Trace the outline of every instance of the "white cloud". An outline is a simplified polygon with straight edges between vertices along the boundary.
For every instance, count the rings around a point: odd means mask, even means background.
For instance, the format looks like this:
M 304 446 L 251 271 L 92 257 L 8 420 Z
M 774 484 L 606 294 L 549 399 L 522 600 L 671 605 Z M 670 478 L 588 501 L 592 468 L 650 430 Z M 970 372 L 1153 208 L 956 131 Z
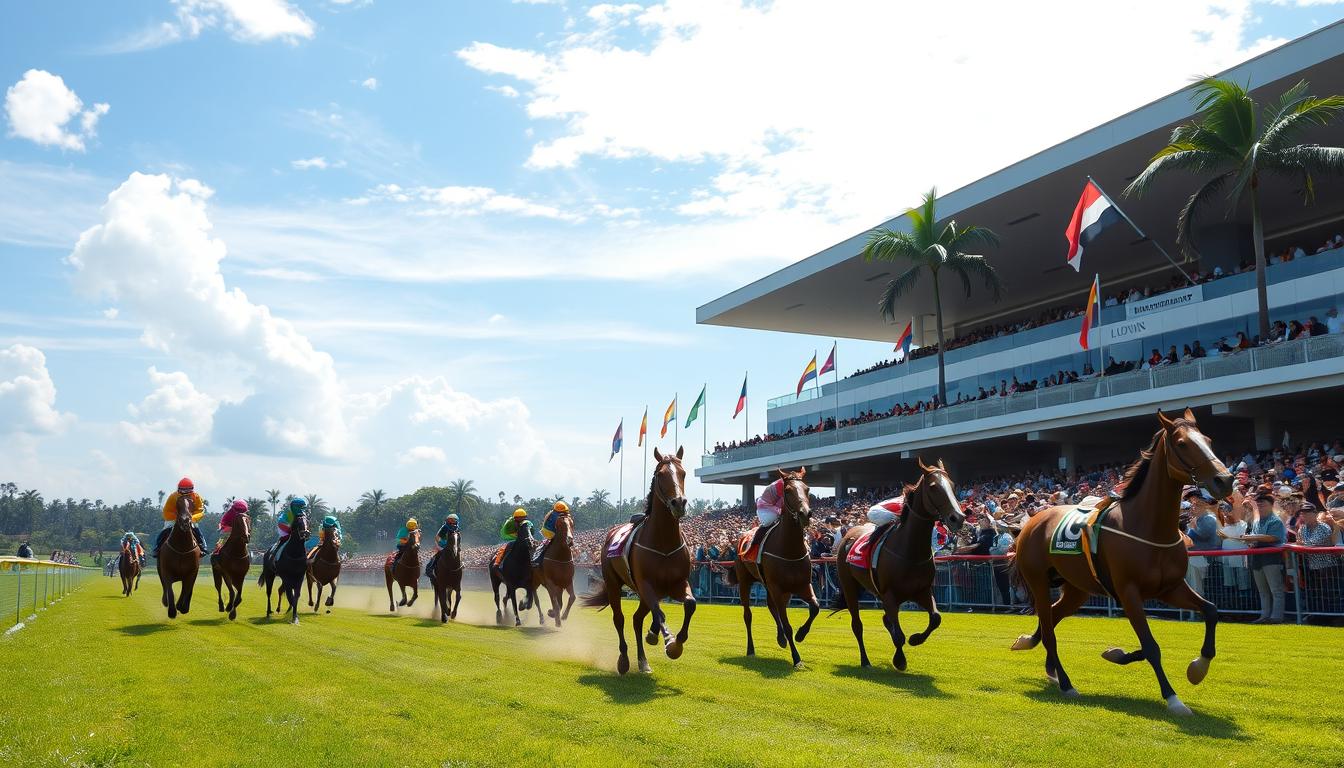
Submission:
M 345 167 L 345 162 L 340 160 L 332 162 L 327 161 L 325 157 L 321 156 L 314 156 L 314 157 L 303 159 L 298 159 L 291 161 L 291 165 L 294 169 L 301 170 L 308 170 L 312 169 L 323 170 L 331 168 L 341 168 Z
M 303 12 L 285 0 L 172 0 L 177 12 L 174 20 L 157 23 L 101 48 L 99 52 L 120 53 L 149 49 L 197 38 L 206 29 L 221 28 L 234 39 L 242 42 L 257 43 L 278 40 L 292 44 L 314 37 L 315 25 Z
M 221 401 L 213 422 L 216 443 L 237 450 L 335 456 L 347 448 L 348 432 L 342 413 L 343 393 L 330 356 L 317 350 L 285 320 L 275 317 L 266 306 L 252 303 L 240 289 L 226 287 L 218 265 L 227 252 L 223 242 L 212 237 L 201 184 L 175 183 L 166 176 L 134 173 L 107 198 L 101 223 L 85 231 L 67 260 L 75 270 L 74 281 L 81 293 L 115 300 L 127 319 L 141 326 L 143 343 L 195 365 L 199 380 L 211 382 L 210 396 Z
M 494 85 L 488 85 L 485 90 L 501 94 L 507 98 L 514 99 L 518 98 L 520 94 L 518 90 L 511 86 L 507 85 L 498 86 Z
M 102 313 L 105 318 L 109 320 L 114 320 L 118 317 L 119 311 L 116 307 L 109 307 L 111 308 L 104 309 Z
M 95 137 L 97 121 L 111 109 L 107 103 L 97 103 L 85 111 L 83 101 L 66 85 L 61 77 L 42 70 L 29 69 L 17 83 L 7 89 L 5 103 L 10 136 L 27 139 L 44 146 L 57 146 L 61 148 L 81 152 L 85 151 L 85 140 Z M 72 130 L 72 121 L 77 121 L 77 130 Z
M 122 421 L 120 425 L 127 438 L 135 445 L 152 445 L 183 450 L 198 446 L 209 440 L 218 403 L 215 399 L 197 390 L 185 372 L 160 373 L 155 367 L 149 367 L 148 374 L 153 390 L 140 404 L 129 406 L 128 410 L 135 421 Z
M 440 448 L 432 446 L 416 446 L 398 454 L 397 459 L 399 463 L 404 464 L 423 462 L 445 463 L 447 459 L 445 452 Z
M 361 86 L 371 91 L 377 90 L 379 83 L 375 77 L 369 77 L 361 82 Z
M 317 282 L 323 279 L 320 275 L 312 272 L 279 268 L 246 269 L 246 274 L 270 279 L 297 282 Z
M 357 205 L 365 205 L 371 202 L 414 203 L 421 214 L 440 215 L 477 215 L 489 213 L 562 220 L 579 220 L 579 215 L 563 211 L 556 207 L 538 203 L 510 194 L 500 193 L 488 187 L 472 186 L 450 186 L 438 187 L 420 186 L 404 188 L 396 184 L 380 184 L 359 197 L 348 201 Z
M 57 392 L 53 381 L 46 367 L 46 358 L 41 350 L 22 344 L 15 344 L 5 348 L 0 348 L 0 433 L 51 434 L 61 432 L 73 419 L 72 415 L 59 413 L 55 405 Z
M 1252 16 L 1249 0 L 1177 3 L 1160 0 L 1079 6 L 1065 0 L 1033 5 L 1032 24 L 1021 24 L 1021 6 L 1010 3 L 940 3 L 915 7 L 881 0 L 840 3 L 671 0 L 642 9 L 595 5 L 588 18 L 599 30 L 616 18 L 631 21 L 645 36 L 635 45 L 602 35 L 575 34 L 558 47 L 511 48 L 480 40 L 458 51 L 459 58 L 477 70 L 526 82 L 528 116 L 555 124 L 533 148 L 527 164 L 535 168 L 568 168 L 590 158 L 647 157 L 666 162 L 713 163 L 719 177 L 679 210 L 689 216 L 768 216 L 783 209 L 835 220 L 854 216 L 869 224 L 913 204 L 922 189 L 956 187 L 1187 84 L 1191 75 L 1222 69 L 1278 42 L 1265 39 L 1243 48 L 1242 38 Z M 1105 100 L 1081 97 L 1095 87 L 1095 67 L 1060 67 L 1060 61 L 1124 62 L 1123 73 L 1107 79 Z M 880 46 L 856 42 L 855 29 L 892 30 Z M 1133 40 L 1139 40 L 1163 56 L 1133 56 Z M 1105 35 L 1077 35 L 1079 28 L 1107 30 Z

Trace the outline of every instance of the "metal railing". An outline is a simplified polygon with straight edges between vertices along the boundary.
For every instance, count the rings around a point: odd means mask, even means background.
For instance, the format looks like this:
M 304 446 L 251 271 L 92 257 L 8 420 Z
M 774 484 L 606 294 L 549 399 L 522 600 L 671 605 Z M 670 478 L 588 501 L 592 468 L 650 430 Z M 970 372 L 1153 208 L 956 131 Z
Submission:
M 99 570 L 51 561 L 12 557 L 0 557 L 0 611 L 4 611 L 4 618 L 0 618 L 0 627 L 6 628 L 6 632 L 16 631 L 35 619 L 39 611 L 58 601 L 83 584 L 88 575 Z
M 799 451 L 811 450 L 874 437 L 894 435 L 1061 405 L 1081 403 L 1121 395 L 1323 360 L 1344 357 L 1344 334 L 1330 334 L 1244 350 L 1225 356 L 1213 356 L 1182 363 L 1094 378 L 1070 384 L 963 403 L 917 414 L 891 416 L 860 424 L 742 447 L 703 456 L 702 466 L 707 467 Z

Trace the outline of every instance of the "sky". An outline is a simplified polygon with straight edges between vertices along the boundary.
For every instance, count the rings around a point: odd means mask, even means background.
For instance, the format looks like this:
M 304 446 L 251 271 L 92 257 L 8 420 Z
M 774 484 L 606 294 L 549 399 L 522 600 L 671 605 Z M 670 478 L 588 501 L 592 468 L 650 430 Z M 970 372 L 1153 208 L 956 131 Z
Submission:
M 586 495 L 596 487 L 640 496 L 648 474 L 637 428 L 647 406 L 653 447 L 675 451 L 673 430 L 659 438 L 663 409 L 678 395 L 683 426 L 695 396 L 707 386 L 707 414 L 679 436 L 694 469 L 703 443 L 742 437 L 745 417 L 730 418 L 746 371 L 750 371 L 748 425 L 764 427 L 766 399 L 790 392 L 815 348 L 825 357 L 831 339 L 695 325 L 694 308 L 908 209 L 928 187 L 950 190 L 1344 15 L 1344 4 L 1319 0 L 1135 2 L 743 2 L 707 0 L 604 4 L 544 0 L 410 4 L 378 0 L 149 0 L 118 4 L 50 0 L 0 10 L 0 88 L 5 89 L 0 183 L 0 479 L 52 495 L 119 500 L 153 495 L 188 474 L 209 497 L 312 492 L 343 507 L 373 487 L 395 495 L 465 476 L 486 496 Z M 840 341 L 842 375 L 890 356 L 885 343 Z M 690 482 L 690 496 L 737 499 L 738 490 Z M 611 436 L 623 418 L 626 453 L 610 461 Z

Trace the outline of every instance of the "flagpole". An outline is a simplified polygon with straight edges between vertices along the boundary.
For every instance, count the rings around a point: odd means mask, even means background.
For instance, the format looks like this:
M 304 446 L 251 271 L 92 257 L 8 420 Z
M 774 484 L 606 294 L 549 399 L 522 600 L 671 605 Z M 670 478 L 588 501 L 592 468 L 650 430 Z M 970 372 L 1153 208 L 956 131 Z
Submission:
M 838 341 L 833 340 L 833 370 L 835 374 L 835 384 L 836 384 L 834 396 L 835 397 L 834 418 L 836 422 L 836 429 L 838 430 L 839 426 L 838 407 L 838 396 L 839 390 L 838 385 L 839 377 L 838 373 L 839 369 L 838 360 Z
M 704 395 L 704 401 L 703 405 L 704 411 L 702 425 L 702 456 L 707 453 L 707 433 L 708 411 L 707 381 L 702 388 L 702 395 Z
M 621 515 L 621 506 L 623 499 L 624 450 L 623 433 L 622 429 L 622 442 L 621 451 L 620 474 L 618 480 L 618 497 L 616 506 L 617 510 L 618 522 Z M 623 428 L 623 418 L 622 420 L 622 426 Z
M 680 416 L 679 411 L 679 392 L 674 393 L 674 442 L 677 448 L 680 448 L 679 437 L 679 420 Z
M 743 407 L 744 423 L 744 445 L 749 439 L 749 395 Z M 746 391 L 747 383 L 749 376 L 749 371 L 744 372 L 744 394 Z
M 647 473 L 648 443 L 649 439 L 646 433 L 641 441 L 643 442 L 644 454 L 642 466 L 643 470 L 642 479 L 642 487 L 647 484 Z M 642 429 L 646 428 L 647 422 L 647 405 L 646 405 L 644 422 L 642 420 Z
M 1117 212 L 1141 237 L 1151 243 L 1169 262 L 1180 273 L 1191 287 L 1197 285 L 1189 275 L 1168 253 L 1157 241 L 1148 237 L 1123 210 L 1089 174 L 1086 179 L 1094 185 L 1101 194 Z

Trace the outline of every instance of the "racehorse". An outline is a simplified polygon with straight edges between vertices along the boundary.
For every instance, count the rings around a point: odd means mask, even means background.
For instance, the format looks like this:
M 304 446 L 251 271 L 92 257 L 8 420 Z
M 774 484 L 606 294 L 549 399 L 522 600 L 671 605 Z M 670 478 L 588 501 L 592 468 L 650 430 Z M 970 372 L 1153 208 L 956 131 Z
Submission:
M 1187 678 L 1193 686 L 1202 682 L 1215 655 L 1216 607 L 1186 584 L 1188 557 L 1178 526 L 1181 489 L 1186 482 L 1202 485 L 1220 499 L 1233 493 L 1233 477 L 1213 453 L 1209 439 L 1200 431 L 1190 409 L 1174 420 L 1159 411 L 1160 430 L 1122 478 L 1122 498 L 1110 506 L 1095 539 L 1095 555 L 1090 553 L 1087 527 L 1079 529 L 1082 555 L 1052 553 L 1054 532 L 1072 507 L 1052 507 L 1027 520 L 1016 541 L 1016 573 L 1031 591 L 1038 617 L 1036 633 L 1019 637 L 1012 650 L 1027 650 L 1043 641 L 1046 651 L 1045 674 L 1067 697 L 1078 695 L 1061 663 L 1057 652 L 1055 625 L 1076 611 L 1091 595 L 1110 594 L 1120 603 L 1139 640 L 1140 649 L 1129 653 L 1114 647 L 1101 654 L 1109 662 L 1124 665 L 1145 658 L 1152 666 L 1170 713 L 1188 716 L 1192 711 L 1178 699 L 1161 666 L 1161 652 L 1147 623 L 1143 600 L 1156 598 L 1176 608 L 1196 611 L 1204 617 L 1205 635 L 1200 655 L 1187 667 Z M 1051 585 L 1063 583 L 1059 600 L 1049 603 Z
M 605 536 L 602 559 L 602 584 L 583 598 L 583 605 L 594 608 L 611 607 L 614 627 L 618 635 L 620 654 L 617 666 L 618 674 L 628 673 L 629 662 L 621 598 L 621 589 L 627 585 L 637 593 L 641 602 L 633 617 L 640 672 L 652 672 L 639 638 L 645 616 L 653 613 L 653 621 L 645 641 L 652 646 L 661 632 L 666 654 L 673 661 L 681 656 L 697 605 L 689 583 L 691 557 L 678 524 L 685 513 L 687 501 L 684 490 L 685 472 L 681 462 L 685 450 L 680 447 L 675 455 L 665 455 L 655 448 L 656 465 L 646 503 L 647 515 L 637 529 L 627 534 L 633 537 L 628 560 L 620 553 L 611 555 L 612 541 L 626 526 L 616 526 Z M 658 601 L 668 597 L 685 605 L 683 623 L 674 640 L 670 633 Z
M 318 547 L 307 567 L 305 580 L 308 594 L 308 605 L 314 608 L 314 613 L 318 612 L 318 607 L 322 600 L 323 586 L 330 586 L 330 593 L 326 599 L 327 613 L 331 612 L 341 568 L 339 557 L 339 545 L 333 530 Z M 317 598 L 315 603 L 313 596 L 313 586 L 315 582 L 317 586 Z
M 532 587 L 534 595 L 539 586 L 545 588 L 551 600 L 551 609 L 547 615 L 555 619 L 556 627 L 561 627 L 563 619 L 567 619 L 576 598 L 573 582 L 575 570 L 573 551 L 573 535 L 574 521 L 569 512 L 556 514 L 554 535 L 545 548 L 542 560 L 533 570 Z M 560 609 L 564 593 L 568 593 L 568 600 L 562 613 Z
M 230 620 L 236 620 L 236 607 L 241 604 L 242 588 L 251 564 L 251 556 L 248 546 L 250 539 L 250 518 L 245 514 L 239 514 L 234 522 L 231 534 L 219 552 L 212 555 L 210 559 L 214 582 L 217 592 L 219 612 L 227 611 Z M 227 587 L 230 597 L 226 607 L 222 597 L 222 587 Z
M 451 618 L 455 619 L 462 597 L 462 579 L 464 570 L 461 554 L 460 532 L 453 531 L 445 546 L 440 552 L 435 562 L 435 569 L 428 576 L 434 591 L 434 607 L 440 610 L 441 622 L 445 623 Z
M 171 531 L 160 549 L 157 568 L 162 588 L 162 604 L 167 608 L 169 618 L 174 619 L 179 613 L 188 614 L 202 554 L 193 534 L 190 503 L 186 496 L 180 499 Z M 175 601 L 172 586 L 173 582 L 181 582 L 180 593 Z
M 117 564 L 118 571 L 122 581 L 124 595 L 129 597 L 133 589 L 137 590 L 142 571 L 141 564 L 133 548 L 123 545 Z
M 534 540 L 532 523 L 524 519 L 517 527 L 517 538 L 508 548 L 498 567 L 492 563 L 489 570 L 492 590 L 497 610 L 497 623 L 505 623 L 505 614 L 501 608 L 512 604 L 516 627 L 522 624 L 516 593 L 517 589 L 524 589 L 526 598 L 523 611 L 535 605 L 540 625 L 545 623 L 534 585 L 532 560 Z M 502 607 L 498 589 L 502 583 L 505 588 Z
M 849 563 L 847 558 L 859 536 L 874 530 L 873 524 L 857 526 L 846 533 L 841 541 L 837 556 L 837 574 L 841 589 L 835 607 L 837 611 L 848 608 L 863 667 L 871 666 L 866 650 L 859 608 L 860 588 L 879 598 L 884 608 L 883 622 L 895 646 L 892 662 L 896 670 L 905 671 L 907 664 L 904 649 L 906 638 L 900 626 L 900 606 L 909 599 L 928 612 L 928 624 L 925 631 L 909 636 L 911 646 L 921 645 L 942 623 L 932 591 L 935 573 L 931 541 L 934 523 L 940 520 L 954 533 L 964 525 L 965 517 L 958 503 L 954 486 L 942 462 L 930 467 L 917 458 L 921 475 L 917 483 L 903 487 L 904 507 L 899 520 L 890 525 L 896 526 L 880 543 L 880 549 L 872 552 L 875 568 L 862 568 Z M 870 539 L 870 547 L 878 547 L 879 542 Z
M 790 650 L 795 668 L 803 668 L 786 610 L 794 594 L 800 595 L 809 605 L 809 617 L 797 631 L 796 642 L 801 643 L 807 635 L 820 610 L 812 585 L 812 568 L 805 531 L 810 524 L 809 488 L 804 481 L 805 467 L 793 472 L 778 471 L 784 482 L 782 513 L 776 527 L 761 545 L 760 565 L 741 557 L 734 559 L 733 567 L 727 574 L 728 582 L 738 586 L 747 638 L 747 656 L 755 656 L 755 651 L 752 633 L 751 588 L 757 582 L 763 583 L 766 591 L 767 606 L 776 624 L 778 645 Z M 745 544 L 754 533 L 749 531 L 738 540 L 738 552 L 745 550 Z
M 389 555 L 384 565 L 386 586 L 389 597 L 389 611 L 395 612 L 398 605 L 409 607 L 413 605 L 418 596 L 418 583 L 421 573 L 421 565 L 419 559 L 420 529 L 409 532 L 408 540 L 394 569 L 394 555 Z M 401 593 L 401 602 L 394 602 L 393 591 L 394 580 L 399 585 Z M 412 595 L 408 601 L 406 595 L 407 586 L 412 589 Z
M 263 570 L 258 583 L 266 587 L 267 619 L 272 615 L 271 597 L 274 581 L 278 577 L 281 583 L 274 610 L 280 611 L 280 596 L 288 601 L 292 624 L 298 624 L 298 603 L 307 570 L 305 543 L 309 535 L 306 513 L 297 513 L 294 518 L 288 539 L 278 552 L 268 551 L 263 558 Z

